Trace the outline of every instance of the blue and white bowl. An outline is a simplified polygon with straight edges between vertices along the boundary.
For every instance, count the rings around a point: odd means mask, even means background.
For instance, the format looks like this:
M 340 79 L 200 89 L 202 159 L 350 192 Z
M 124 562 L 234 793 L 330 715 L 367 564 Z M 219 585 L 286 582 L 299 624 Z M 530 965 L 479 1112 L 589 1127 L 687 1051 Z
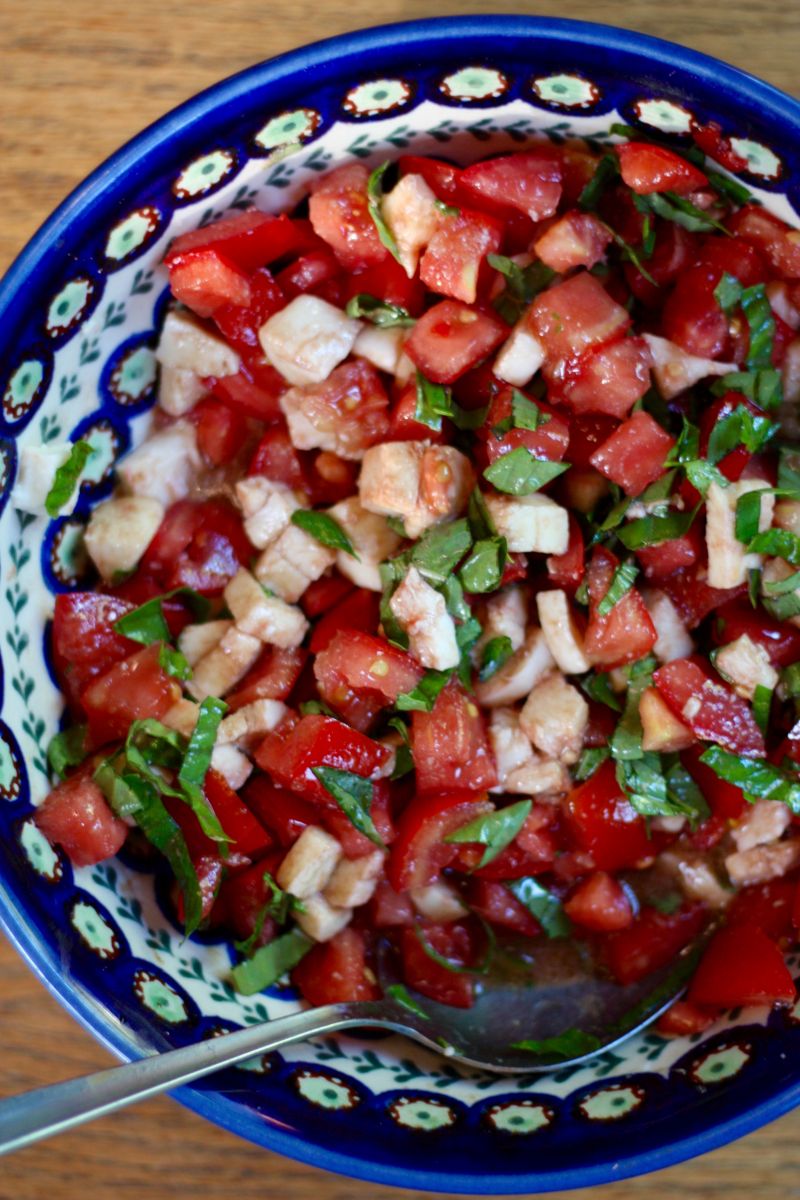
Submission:
M 619 120 L 686 142 L 691 120 L 717 120 L 749 167 L 741 179 L 771 209 L 800 225 L 800 104 L 733 68 L 669 43 L 602 26 L 547 19 L 486 16 L 425 21 L 352 33 L 258 65 L 216 86 L 162 119 L 107 161 L 66 200 L 22 253 L 0 288 L 0 921 L 45 984 L 83 1024 L 120 1057 L 131 1058 L 291 1011 L 297 997 L 284 987 L 245 1001 L 227 983 L 231 946 L 209 935 L 185 942 L 166 916 L 164 880 L 128 858 L 77 871 L 38 834 L 30 813 L 48 790 L 45 750 L 62 710 L 49 659 L 46 632 L 54 593 L 81 585 L 81 529 L 91 506 L 110 491 L 114 460 L 144 433 L 157 379 L 153 349 L 168 287 L 161 256 L 173 236 L 250 203 L 275 211 L 294 204 L 317 174 L 348 160 L 374 164 L 408 151 L 467 160 L 523 146 L 531 135 L 606 137 Z M 450 1192 L 492 1194 L 583 1187 L 659 1168 L 723 1144 L 788 1111 L 800 1097 L 800 1006 L 773 1014 L 755 1008 L 731 1013 L 702 1035 L 669 1042 L 649 1032 L 578 1067 L 511 1081 L 464 1071 L 398 1039 L 328 1038 L 288 1049 L 178 1092 L 179 1098 L 199 1114 L 266 1147 L 325 1168 L 385 1183 Z M 86 437 L 99 449 L 73 515 L 52 521 L 21 515 L 10 500 L 20 445 Z

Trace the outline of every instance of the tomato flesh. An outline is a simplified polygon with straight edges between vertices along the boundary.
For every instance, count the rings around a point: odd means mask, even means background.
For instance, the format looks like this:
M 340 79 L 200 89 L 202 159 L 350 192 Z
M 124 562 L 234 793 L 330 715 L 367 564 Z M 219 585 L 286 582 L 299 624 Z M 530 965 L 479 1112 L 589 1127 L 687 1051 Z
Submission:
M 614 871 L 627 867 L 632 867 L 654 857 L 655 847 L 648 837 L 646 824 L 633 808 L 617 782 L 615 764 L 606 760 L 591 777 L 572 791 L 565 802 L 565 814 L 570 831 L 576 844 L 590 855 L 596 867 L 603 871 Z
M 51 843 L 61 845 L 73 865 L 80 867 L 93 865 L 113 856 L 121 849 L 128 832 L 126 824 L 113 813 L 101 790 L 88 771 L 81 771 L 56 786 L 35 813 L 35 825 Z
M 456 858 L 458 847 L 443 840 L 447 835 L 466 825 L 476 817 L 493 811 L 493 807 L 484 794 L 461 790 L 415 797 L 401 815 L 387 867 L 387 876 L 392 887 L 399 893 L 431 883 L 444 868 Z
M 254 754 L 256 761 L 279 785 L 317 802 L 329 805 L 337 803 L 312 772 L 314 766 L 326 766 L 368 777 L 385 764 L 390 755 L 387 748 L 335 719 L 319 715 L 309 715 L 301 718 L 296 724 L 280 727 L 266 736 Z
M 426 378 L 436 383 L 451 384 L 492 351 L 505 336 L 506 328 L 496 317 L 453 300 L 445 300 L 433 306 L 418 320 L 405 344 L 405 351 Z
M 415 711 L 412 716 L 411 740 L 418 788 L 422 792 L 433 792 L 456 788 L 480 791 L 497 783 L 497 775 L 482 716 L 476 704 L 458 685 L 451 683 L 439 694 L 431 712 Z
M 349 926 L 328 942 L 316 944 L 293 970 L 291 979 L 303 996 L 312 1006 L 377 999 L 379 993 L 372 974 L 367 974 L 366 945 L 362 934 Z
M 760 927 L 750 924 L 739 924 L 720 930 L 714 935 L 699 964 L 689 986 L 688 1001 L 701 1007 L 724 1008 L 753 1004 L 791 1003 L 795 998 L 796 992 L 794 982 L 780 950 Z
M 677 717 L 689 726 L 697 738 L 715 742 L 732 753 L 762 757 L 765 753 L 764 737 L 754 718 L 750 706 L 720 679 L 715 677 L 702 663 L 694 659 L 677 659 L 659 668 L 654 674 L 653 683 L 664 700 Z

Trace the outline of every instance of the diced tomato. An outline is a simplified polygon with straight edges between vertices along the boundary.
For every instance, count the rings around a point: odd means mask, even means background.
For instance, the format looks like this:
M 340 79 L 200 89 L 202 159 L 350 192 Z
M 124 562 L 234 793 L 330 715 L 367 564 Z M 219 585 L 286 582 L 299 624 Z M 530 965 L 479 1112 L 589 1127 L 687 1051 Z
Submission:
M 386 880 L 380 879 L 368 907 L 368 917 L 369 925 L 376 929 L 411 926 L 415 923 L 415 912 L 409 894 L 396 892 Z
M 690 834 L 690 841 L 692 846 L 704 853 L 716 846 L 729 831 L 729 821 L 721 816 L 713 815 L 700 823 L 695 831 Z
M 622 340 L 589 352 L 573 362 L 566 365 L 560 387 L 561 398 L 576 412 L 599 412 L 622 419 L 650 387 L 651 353 L 643 338 L 625 338 Z
M 389 441 L 414 441 L 427 440 L 433 443 L 442 443 L 447 441 L 448 421 L 444 421 L 442 429 L 437 432 L 416 419 L 417 403 L 417 383 L 413 381 L 404 387 L 391 408 Z
M 485 879 L 472 877 L 469 884 L 467 895 L 470 910 L 493 926 L 503 929 L 507 929 L 527 937 L 536 937 L 541 931 L 541 926 L 527 909 L 508 888 L 499 882 Z
M 692 121 L 692 137 L 698 147 L 707 155 L 731 171 L 736 173 L 749 169 L 748 161 L 734 150 L 728 137 L 723 134 L 720 125 L 713 121 L 703 124 Z
M 214 249 L 244 271 L 251 272 L 292 252 L 302 243 L 302 237 L 293 221 L 285 215 L 275 216 L 252 209 L 244 212 L 234 213 L 206 226 L 191 230 L 175 239 L 165 257 L 165 263 L 171 270 L 193 251 Z
M 593 474 L 598 475 L 590 465 L 591 456 L 599 446 L 603 444 L 618 426 L 618 422 L 606 414 L 584 412 L 576 414 L 569 419 L 570 439 L 568 450 L 569 460 L 573 465 L 565 478 L 569 477 L 577 469 L 590 468 Z
M 592 748 L 606 746 L 612 736 L 617 723 L 617 717 L 613 709 L 597 701 L 589 700 L 589 721 L 584 734 L 584 746 Z
M 340 277 L 342 269 L 341 264 L 333 252 L 327 249 L 315 249 L 299 257 L 280 271 L 276 278 L 277 283 L 286 297 L 290 299 L 305 293 L 323 294 L 325 285 Z
M 272 839 L 260 823 L 220 774 L 213 770 L 209 770 L 206 776 L 203 788 L 206 799 L 217 817 L 225 833 L 231 840 L 231 850 L 251 858 L 256 858 L 263 854 L 272 844 Z
M 344 295 L 346 300 L 361 294 L 373 296 L 386 303 L 398 306 L 414 317 L 421 316 L 425 303 L 425 289 L 418 277 L 409 278 L 405 270 L 393 257 L 389 256 L 382 263 L 348 275 L 344 282 Z
M 321 693 L 330 700 L 335 699 L 337 685 L 355 689 L 367 689 L 379 692 L 386 702 L 394 702 L 399 694 L 413 690 L 424 671 L 409 654 L 393 646 L 384 639 L 350 626 L 339 629 L 323 649 L 316 653 L 314 669 Z
M 387 438 L 389 433 L 388 398 L 377 371 L 362 358 L 341 363 L 323 382 L 307 386 L 303 390 L 303 410 L 305 419 L 319 434 L 335 436 L 341 455 L 358 460 L 367 448 Z
M 688 997 L 689 1001 L 702 1007 L 729 1008 L 743 1005 L 789 1003 L 795 999 L 796 989 L 791 975 L 780 950 L 762 929 L 754 925 L 740 924 L 721 929 L 714 935 L 697 967 L 689 986 Z
M 259 442 L 248 468 L 248 475 L 262 475 L 271 480 L 285 484 L 295 490 L 306 490 L 306 482 L 303 464 L 292 443 L 285 425 L 277 425 L 268 429 Z
M 620 163 L 620 169 L 624 183 L 639 195 L 670 191 L 683 195 L 708 185 L 707 176 L 698 168 L 679 155 L 663 147 L 644 142 L 629 141 L 614 147 Z
M 261 699 L 287 700 L 308 658 L 308 650 L 302 647 L 285 649 L 274 646 L 267 646 L 251 669 L 240 682 L 236 691 L 225 696 L 229 710 L 233 711 Z
M 738 891 L 726 912 L 726 923 L 730 928 L 744 924 L 754 925 L 774 941 L 789 937 L 792 931 L 792 918 L 794 898 L 797 890 L 797 877 L 768 880 L 761 884 L 745 887 Z
M 650 546 L 637 549 L 636 555 L 647 578 L 654 580 L 660 580 L 672 575 L 677 571 L 690 567 L 700 562 L 704 555 L 705 546 L 702 527 L 697 520 L 684 535 Z
M 698 1008 L 687 1000 L 677 1000 L 670 1007 L 659 1019 L 656 1025 L 656 1030 L 660 1035 L 668 1037 L 682 1037 L 691 1036 L 702 1032 L 710 1026 L 714 1019 L 712 1015 Z
M 610 932 L 627 928 L 634 922 L 634 911 L 629 897 L 622 885 L 606 872 L 599 870 L 580 883 L 564 905 L 566 913 L 578 925 L 596 932 Z
M 451 384 L 493 350 L 506 335 L 506 327 L 496 317 L 452 300 L 445 300 L 428 309 L 417 322 L 405 344 L 405 351 L 426 378 L 434 382 Z
M 705 568 L 702 563 L 693 567 L 681 570 L 662 580 L 660 585 L 668 594 L 688 629 L 693 629 L 710 613 L 728 602 L 747 594 L 747 583 L 731 589 L 717 589 L 709 586 L 705 577 Z
M 80 698 L 89 723 L 88 739 L 91 747 L 98 747 L 125 737 L 132 721 L 149 717 L 160 719 L 180 697 L 180 686 L 159 665 L 160 643 L 154 643 L 111 667 L 91 681 Z
M 458 845 L 446 843 L 444 838 L 477 817 L 495 811 L 485 794 L 461 790 L 415 797 L 401 815 L 387 866 L 387 876 L 392 887 L 400 893 L 431 883 L 444 868 L 454 861 L 458 853 Z
M 347 815 L 337 806 L 318 809 L 321 822 L 340 843 L 344 856 L 349 859 L 362 858 L 375 852 L 375 844 L 364 834 L 357 830 Z M 384 845 L 389 846 L 394 840 L 396 833 L 391 813 L 391 788 L 388 780 L 382 779 L 373 783 L 373 795 L 370 813 L 376 830 Z
M 274 786 L 265 775 L 256 773 L 246 783 L 241 794 L 249 809 L 254 813 L 260 823 L 273 834 L 281 846 L 287 848 L 293 844 L 307 826 L 319 822 L 319 807 L 282 788 Z
M 763 609 L 753 609 L 748 601 L 734 600 L 720 607 L 715 614 L 712 629 L 713 641 L 718 645 L 725 645 L 745 635 L 766 650 L 774 667 L 785 667 L 800 660 L 800 629 L 791 624 L 773 619 Z
M 591 347 L 602 345 L 618 338 L 630 324 L 630 317 L 626 310 L 611 298 L 596 277 L 585 271 L 581 271 L 566 280 L 553 286 L 538 295 L 528 312 L 527 319 L 537 337 L 543 342 L 549 361 L 569 359 L 582 354 Z
M 328 942 L 316 944 L 292 971 L 292 981 L 307 1001 L 314 1006 L 376 999 L 379 993 L 374 976 L 367 967 L 365 935 L 348 926 Z
M 315 654 L 325 650 L 336 635 L 342 630 L 357 630 L 366 634 L 377 634 L 379 619 L 379 598 L 377 594 L 365 589 L 357 589 L 347 592 L 339 602 L 332 602 L 313 628 L 310 644 L 310 651 Z
M 608 227 L 594 214 L 571 210 L 553 224 L 534 244 L 534 250 L 539 259 L 556 272 L 562 274 L 578 267 L 590 268 L 603 259 L 607 248 L 613 239 Z
M 59 593 L 55 599 L 52 633 L 53 662 L 60 684 L 73 705 L 78 703 L 81 694 L 92 679 L 137 650 L 139 645 L 117 633 L 114 627 L 116 621 L 132 610 L 135 604 L 114 596 L 85 592 Z
M 99 787 L 92 778 L 89 770 L 83 769 L 55 787 L 41 806 L 36 809 L 34 819 L 37 827 L 50 843 L 61 845 L 73 865 L 80 867 L 93 865 L 115 855 L 124 844 L 128 831 L 127 825 L 112 811 Z
M 417 784 L 420 792 L 435 792 L 458 788 L 478 791 L 496 785 L 497 775 L 482 716 L 476 704 L 458 685 L 451 682 L 439 695 L 431 712 L 413 711 L 411 737 Z
M 797 231 L 762 207 L 751 203 L 742 207 L 727 220 L 728 228 L 740 238 L 754 245 L 768 261 L 773 269 L 783 279 L 800 279 L 800 238 Z
M 565 803 L 565 811 L 569 829 L 578 847 L 590 854 L 596 866 L 602 871 L 612 871 L 635 866 L 654 857 L 656 845 L 649 839 L 645 822 L 635 811 L 617 781 L 615 764 L 608 760 L 588 779 L 569 794 Z
M 561 163 L 555 159 L 533 151 L 517 153 L 488 160 L 471 165 L 462 172 L 459 182 L 462 187 L 481 197 L 521 210 L 533 220 L 538 221 L 555 213 L 561 196 Z
M 547 573 L 551 584 L 556 588 L 574 592 L 582 582 L 585 572 L 585 548 L 582 530 L 574 514 L 569 513 L 569 538 L 567 550 L 563 554 L 549 556 L 546 560 Z
M 199 402 L 191 412 L 191 419 L 196 428 L 198 449 L 211 466 L 221 466 L 232 461 L 241 449 L 247 437 L 247 427 L 244 418 L 234 409 L 216 397 L 206 397 Z
M 186 252 L 170 267 L 170 287 L 174 297 L 202 318 L 209 318 L 223 305 L 249 306 L 252 298 L 249 275 L 213 247 Z
M 388 256 L 388 252 L 382 244 L 375 225 L 368 211 L 367 185 L 370 171 L 362 163 L 350 163 L 342 166 L 323 176 L 315 183 L 309 202 L 309 214 L 314 231 L 331 247 L 342 265 L 348 269 L 370 266 L 382 263 Z
M 215 396 L 236 412 L 268 423 L 281 420 L 280 396 L 288 389 L 282 376 L 262 358 L 255 357 L 242 367 L 236 374 L 218 378 L 209 377 L 204 381 L 210 388 Z
M 495 394 L 490 403 L 486 421 L 477 434 L 485 440 L 488 459 L 490 463 L 520 446 L 530 450 L 535 457 L 558 461 L 565 457 L 570 438 L 570 431 L 566 420 L 552 407 L 540 401 L 535 402 L 542 415 L 542 419 L 536 430 L 512 428 L 498 434 L 494 430 L 505 422 L 510 423 L 512 415 L 512 398 L 516 389 L 504 387 Z
M 501 577 L 500 586 L 504 587 L 511 583 L 520 581 L 527 578 L 528 572 L 527 555 L 515 552 L 510 554 L 507 560 Z
M 661 333 L 688 353 L 707 360 L 721 358 L 728 345 L 728 319 L 717 302 L 714 293 L 722 273 L 713 267 L 701 264 L 687 268 L 678 278 L 665 302 L 661 318 Z
M 654 674 L 653 682 L 663 699 L 678 718 L 688 725 L 697 738 L 716 742 L 731 753 L 763 757 L 765 753 L 764 739 L 749 705 L 719 678 L 713 675 L 704 662 L 697 659 L 676 659 L 659 668 Z
M 592 456 L 591 464 L 604 475 L 623 488 L 627 495 L 637 496 L 664 472 L 665 459 L 675 444 L 674 440 L 646 411 L 638 411 L 631 415 Z
M 596 547 L 588 568 L 588 580 L 590 615 L 584 643 L 585 652 L 591 661 L 609 668 L 636 661 L 651 650 L 657 639 L 655 628 L 642 598 L 636 588 L 630 588 L 606 615 L 599 615 L 598 608 L 608 591 L 619 563 L 615 556 L 603 547 Z
M 703 240 L 696 260 L 698 264 L 713 268 L 718 274 L 718 279 L 725 272 L 735 276 L 743 286 L 748 287 L 767 280 L 769 272 L 764 256 L 757 247 L 749 243 L 746 238 L 734 236 L 730 237 L 707 236 Z
M 499 251 L 502 241 L 502 224 L 485 213 L 475 212 L 462 208 L 457 215 L 447 217 L 433 235 L 422 256 L 419 267 L 420 279 L 430 290 L 467 304 L 473 304 L 477 296 L 480 267 L 488 254 Z
M 630 261 L 623 264 L 625 278 L 631 291 L 638 300 L 648 308 L 659 308 L 665 299 L 667 286 L 675 281 L 679 275 L 693 259 L 696 245 L 695 236 L 673 222 L 667 221 L 657 221 L 655 225 L 655 243 L 653 252 L 646 265 L 649 281 Z
M 516 838 L 487 864 L 480 866 L 485 848 L 478 844 L 460 844 L 457 856 L 452 865 L 455 869 L 470 874 L 473 878 L 494 881 L 517 879 L 530 875 L 539 875 L 544 871 L 552 869 L 560 848 L 554 829 L 554 813 L 550 805 L 534 804 Z
M 247 303 L 228 302 L 217 307 L 213 314 L 214 322 L 226 339 L 239 354 L 248 357 L 260 353 L 258 331 L 268 318 L 285 305 L 286 298 L 267 267 L 261 267 L 249 276 L 250 297 Z
M 220 910 L 224 922 L 238 939 L 247 940 L 259 931 L 254 944 L 260 946 L 272 941 L 277 931 L 275 921 L 264 913 L 272 895 L 272 890 L 265 881 L 265 873 L 274 874 L 267 860 L 262 859 L 246 869 L 227 876 L 223 880 L 220 887 L 215 908 Z
M 707 747 L 701 744 L 695 744 L 680 754 L 681 762 L 701 791 L 715 817 L 723 818 L 725 822 L 722 829 L 727 830 L 727 820 L 739 818 L 747 807 L 747 802 L 741 789 L 735 785 L 723 780 L 706 764 L 699 760 Z
M 185 550 L 172 564 L 166 581 L 168 590 L 180 587 L 189 587 L 207 596 L 219 595 L 241 566 L 249 563 L 254 551 L 244 532 L 240 515 L 229 502 L 219 497 L 198 503 L 200 526 Z
M 175 561 L 187 548 L 202 525 L 202 507 L 199 502 L 190 500 L 181 500 L 170 506 L 141 560 L 140 569 L 146 573 L 162 577 Z
M 474 1001 L 474 977 L 459 970 L 472 964 L 475 958 L 475 948 L 472 933 L 465 924 L 458 922 L 446 925 L 423 924 L 417 928 L 402 929 L 400 937 L 403 976 L 407 985 L 433 1000 L 459 1008 L 469 1008 Z M 427 952 L 421 938 L 437 953 L 451 961 L 456 969 L 450 969 L 438 962 Z
M 296 724 L 285 723 L 269 734 L 259 746 L 255 754 L 256 763 L 271 775 L 275 783 L 309 799 L 328 805 L 336 803 L 313 773 L 312 767 L 328 766 L 370 778 L 388 760 L 390 752 L 386 747 L 335 719 L 320 715 L 303 716 Z
M 603 941 L 603 953 L 611 974 L 623 985 L 637 982 L 660 968 L 667 966 L 677 955 L 701 933 L 706 921 L 706 912 L 700 904 L 686 905 L 673 914 L 666 914 L 646 906 L 629 928 L 608 935 Z M 690 1000 L 696 999 L 690 992 Z

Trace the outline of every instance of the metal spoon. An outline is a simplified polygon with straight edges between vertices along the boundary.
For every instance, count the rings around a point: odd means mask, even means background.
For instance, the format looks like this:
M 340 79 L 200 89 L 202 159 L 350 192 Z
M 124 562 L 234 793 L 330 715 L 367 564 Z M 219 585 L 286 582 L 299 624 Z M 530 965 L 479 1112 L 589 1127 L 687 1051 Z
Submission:
M 636 983 L 624 987 L 589 974 L 574 942 L 550 943 L 524 959 L 503 953 L 498 956 L 502 967 L 483 980 L 481 993 L 471 1009 L 455 1009 L 397 987 L 388 953 L 380 954 L 379 970 L 385 995 L 382 1000 L 325 1005 L 146 1058 L 0 1100 L 0 1154 L 5 1154 L 115 1110 L 294 1042 L 350 1029 L 380 1029 L 403 1034 L 455 1062 L 484 1071 L 505 1074 L 527 1074 L 578 1063 L 612 1047 L 653 1020 L 679 995 L 694 967 L 700 947 L 695 945 L 669 966 Z M 547 1048 L 519 1049 L 516 1042 L 545 1042 L 571 1032 L 566 1055 Z

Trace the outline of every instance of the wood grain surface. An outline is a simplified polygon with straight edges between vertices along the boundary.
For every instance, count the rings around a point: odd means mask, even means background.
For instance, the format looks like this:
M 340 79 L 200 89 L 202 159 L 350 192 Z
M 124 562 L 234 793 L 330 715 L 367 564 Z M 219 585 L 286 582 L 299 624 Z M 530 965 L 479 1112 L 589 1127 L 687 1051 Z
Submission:
M 64 194 L 125 140 L 196 91 L 256 61 L 320 38 L 374 23 L 485 10 L 492 4 L 464 5 L 455 0 L 387 0 L 259 0 L 137 0 L 0 0 L 0 270 L 4 269 Z M 164 1097 L 0 1161 L 0 1200 L 142 1200 L 335 1200 L 388 1200 L 396 1191 L 323 1174 L 260 1150 L 204 1122 Z M 570 7 L 544 0 L 516 0 L 515 11 L 591 19 L 677 40 L 747 69 L 791 93 L 799 94 L 800 6 L 797 0 L 678 0 L 574 0 Z M 110 1065 L 109 1056 L 61 1010 L 0 937 L 0 1096 Z M 793 1114 L 736 1144 L 697 1160 L 640 1180 L 607 1185 L 603 1200 L 671 1200 L 679 1194 L 690 1200 L 783 1200 L 800 1196 L 800 1113 Z

